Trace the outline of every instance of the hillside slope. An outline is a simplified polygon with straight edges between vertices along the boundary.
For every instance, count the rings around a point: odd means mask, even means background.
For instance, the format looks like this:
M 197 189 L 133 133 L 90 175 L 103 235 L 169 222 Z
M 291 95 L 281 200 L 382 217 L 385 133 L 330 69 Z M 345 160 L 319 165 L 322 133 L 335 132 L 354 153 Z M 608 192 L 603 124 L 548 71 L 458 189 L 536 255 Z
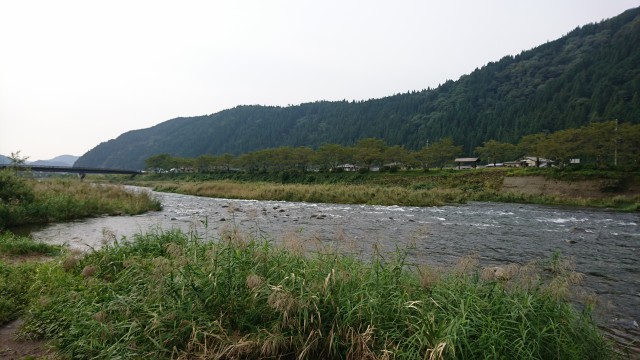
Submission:
M 623 122 L 640 123 L 640 7 L 605 21 L 577 28 L 561 38 L 514 56 L 506 56 L 454 81 L 448 81 L 436 88 L 399 94 L 380 99 L 356 102 L 316 102 L 287 107 L 241 106 L 210 115 L 173 119 L 149 128 L 127 132 L 117 138 L 100 144 L 85 154 L 76 162 L 76 166 L 143 168 L 146 157 L 165 152 L 175 156 L 193 157 L 204 154 L 241 153 L 279 146 L 317 146 L 323 143 L 350 145 L 362 138 L 373 137 L 384 139 L 388 145 L 403 145 L 410 149 L 418 149 L 442 137 L 451 137 L 468 152 L 488 139 L 515 142 L 523 135 L 544 131 L 551 132 L 596 121 L 618 119 Z

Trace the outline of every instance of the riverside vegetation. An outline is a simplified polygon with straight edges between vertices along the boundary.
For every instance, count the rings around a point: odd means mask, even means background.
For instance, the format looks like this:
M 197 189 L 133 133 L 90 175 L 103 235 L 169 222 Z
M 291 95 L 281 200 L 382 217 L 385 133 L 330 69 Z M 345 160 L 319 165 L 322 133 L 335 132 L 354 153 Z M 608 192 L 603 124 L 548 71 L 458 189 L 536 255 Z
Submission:
M 127 191 L 121 186 L 102 186 L 57 178 L 52 180 L 38 181 L 22 177 L 10 170 L 0 171 L 0 325 L 16 319 L 31 302 L 28 292 L 33 283 L 37 273 L 42 270 L 46 260 L 66 253 L 65 248 L 36 242 L 29 237 L 14 234 L 6 228 L 20 225 L 68 220 L 105 214 L 136 214 L 151 210 L 159 210 L 161 204 L 147 193 L 134 193 Z M 5 356 L 4 349 L 0 348 L 0 357 Z
M 611 343 L 603 337 L 589 315 L 593 304 L 587 297 L 578 310 L 570 302 L 572 285 L 581 279 L 572 269 L 571 262 L 556 256 L 548 261 L 498 268 L 480 268 L 474 258 L 464 258 L 454 268 L 447 270 L 407 262 L 403 249 L 389 255 L 374 248 L 370 258 L 355 258 L 338 252 L 339 244 L 304 247 L 295 238 L 277 243 L 240 233 L 232 224 L 213 238 L 177 231 L 150 231 L 127 240 L 108 235 L 104 247 L 89 253 L 73 253 L 63 248 L 35 243 L 32 239 L 7 232 L 0 234 L 0 325 L 19 316 L 24 319 L 21 337 L 47 339 L 61 358 L 244 358 L 411 359 L 522 358 L 605 359 L 619 357 Z M 12 187 L 34 190 L 36 183 L 13 178 Z M 47 261 L 25 261 L 25 256 L 53 256 Z M 101 187 L 89 186 L 86 191 L 103 191 Z M 5 206 L 22 206 L 16 199 Z
M 579 279 L 563 259 L 557 257 L 548 262 L 501 269 L 480 269 L 474 260 L 465 259 L 449 272 L 427 266 L 407 263 L 403 251 L 392 254 L 374 253 L 370 259 L 363 260 L 340 254 L 330 247 L 320 245 L 307 252 L 290 240 L 284 245 L 252 239 L 230 227 L 216 239 L 205 239 L 194 233 L 156 231 L 137 235 L 131 240 L 112 241 L 99 250 L 84 255 L 66 254 L 53 261 L 36 265 L 37 269 L 24 276 L 30 285 L 12 290 L 22 293 L 28 304 L 22 311 L 24 319 L 23 336 L 50 338 L 59 355 L 66 358 L 190 358 L 251 359 L 259 358 L 304 359 L 469 359 L 473 358 L 564 359 L 608 359 L 617 356 L 611 344 L 602 337 L 589 315 L 589 308 L 579 313 L 565 300 L 570 285 Z
M 619 195 L 618 191 L 633 184 L 638 184 L 640 180 L 636 172 L 618 172 L 597 170 L 547 169 L 532 168 L 504 169 L 476 169 L 468 171 L 442 170 L 421 171 L 324 173 L 293 171 L 262 173 L 223 172 L 205 174 L 191 173 L 150 175 L 134 183 L 151 187 L 155 190 L 202 196 L 241 199 L 272 200 L 381 205 L 422 206 L 437 206 L 474 201 L 508 202 L 605 208 L 637 212 L 640 208 L 640 194 Z M 596 198 L 553 195 L 536 195 L 501 191 L 502 184 L 505 176 L 539 176 L 566 181 L 597 180 L 602 181 L 602 190 L 611 196 Z
M 38 181 L 19 177 L 11 171 L 0 171 L 0 229 L 19 225 L 63 221 L 105 214 L 112 215 L 127 214 L 131 215 L 138 214 L 151 210 L 160 210 L 161 203 L 144 192 L 136 192 L 126 191 L 122 186 L 110 185 L 99 185 L 81 182 L 76 179 L 67 179 L 59 178 Z

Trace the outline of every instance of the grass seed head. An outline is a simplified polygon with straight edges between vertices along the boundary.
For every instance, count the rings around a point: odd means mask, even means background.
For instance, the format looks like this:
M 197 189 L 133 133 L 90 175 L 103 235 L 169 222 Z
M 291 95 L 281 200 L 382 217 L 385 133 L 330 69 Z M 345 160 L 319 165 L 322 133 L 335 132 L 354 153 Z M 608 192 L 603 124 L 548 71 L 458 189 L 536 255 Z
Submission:
M 65 271 L 69 271 L 75 267 L 79 262 L 79 260 L 80 260 L 78 256 L 74 254 L 70 254 L 62 260 L 62 267 Z
M 419 278 L 420 280 L 420 284 L 425 288 L 429 288 L 438 283 L 442 276 L 442 270 L 438 268 L 432 266 L 426 265 L 421 265 L 418 269 Z
M 464 256 L 458 260 L 454 268 L 454 273 L 459 275 L 468 274 L 477 268 L 479 264 L 479 260 L 477 256 Z
M 96 273 L 97 269 L 95 266 L 91 265 L 88 265 L 84 267 L 82 271 L 82 274 L 84 278 L 88 278 L 91 277 Z
M 255 291 L 259 289 L 263 285 L 265 281 L 263 277 L 260 276 L 255 274 L 252 274 L 246 277 L 246 285 L 250 290 Z
M 105 311 L 98 311 L 91 317 L 95 320 L 102 323 L 106 321 L 107 315 Z

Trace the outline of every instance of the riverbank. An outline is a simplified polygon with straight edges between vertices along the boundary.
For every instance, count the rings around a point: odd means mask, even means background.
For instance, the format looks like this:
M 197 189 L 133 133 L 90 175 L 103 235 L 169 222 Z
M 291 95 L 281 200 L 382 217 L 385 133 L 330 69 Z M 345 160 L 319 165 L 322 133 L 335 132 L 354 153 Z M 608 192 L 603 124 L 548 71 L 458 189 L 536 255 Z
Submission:
M 232 173 L 196 174 L 171 174 L 151 175 L 137 180 L 134 184 L 150 187 L 157 191 L 172 192 L 190 195 L 239 199 L 272 200 L 351 204 L 418 206 L 435 206 L 465 203 L 471 201 L 506 202 L 614 209 L 624 211 L 640 211 L 640 177 L 633 173 L 581 171 L 562 171 L 551 169 L 475 169 L 473 170 L 413 171 L 354 173 L 310 173 L 254 174 Z
M 176 231 L 159 231 L 140 234 L 130 241 L 121 241 L 86 255 L 68 254 L 52 262 L 43 263 L 30 282 L 22 332 L 25 336 L 50 339 L 61 356 L 103 358 L 121 357 L 184 358 L 264 358 L 289 357 L 341 359 L 431 358 L 435 359 L 493 357 L 528 359 L 556 358 L 571 359 L 609 359 L 617 356 L 587 314 L 575 311 L 567 301 L 568 291 L 580 278 L 565 259 L 558 257 L 521 266 L 481 268 L 473 258 L 463 258 L 450 270 L 406 262 L 403 249 L 392 254 L 377 253 L 364 262 L 322 246 L 309 249 L 290 242 L 281 246 L 259 241 L 231 229 L 215 241 L 205 241 L 195 234 Z

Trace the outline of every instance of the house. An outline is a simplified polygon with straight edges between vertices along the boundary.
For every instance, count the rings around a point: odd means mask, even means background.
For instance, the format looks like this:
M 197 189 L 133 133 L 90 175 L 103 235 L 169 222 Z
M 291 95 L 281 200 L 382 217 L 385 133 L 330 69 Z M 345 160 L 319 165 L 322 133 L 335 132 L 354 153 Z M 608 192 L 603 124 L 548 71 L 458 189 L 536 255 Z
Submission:
M 540 157 L 530 156 L 525 156 L 521 161 L 525 162 L 526 166 L 532 167 L 536 167 L 537 162 L 539 162 L 539 167 L 548 167 L 552 165 L 554 161 Z
M 458 169 L 465 168 L 476 168 L 479 161 L 479 158 L 475 157 L 476 158 L 457 158 L 454 160 L 457 164 Z
M 551 160 L 539 157 L 531 156 L 527 156 L 518 160 L 505 162 L 499 166 L 512 167 L 536 167 L 537 162 L 539 162 L 539 167 L 546 167 L 550 166 L 554 162 Z
M 512 161 L 504 162 L 502 165 L 502 166 L 507 167 L 527 167 L 528 165 L 528 163 L 524 160 L 515 160 L 517 161 Z
M 336 166 L 336 169 L 339 169 L 343 171 L 358 171 L 359 169 L 360 168 L 355 165 L 351 164 L 341 164 Z

